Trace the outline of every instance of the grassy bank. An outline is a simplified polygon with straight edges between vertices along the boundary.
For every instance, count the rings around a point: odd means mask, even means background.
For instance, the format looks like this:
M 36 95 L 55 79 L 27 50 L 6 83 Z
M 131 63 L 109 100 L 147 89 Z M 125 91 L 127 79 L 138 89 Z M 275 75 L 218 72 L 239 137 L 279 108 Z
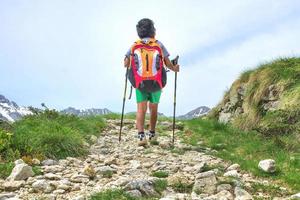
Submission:
M 29 162 L 33 158 L 43 159 L 48 158 L 60 159 L 70 156 L 77 157 L 86 155 L 88 149 L 87 144 L 91 142 L 90 139 L 92 135 L 100 136 L 101 130 L 105 127 L 105 123 L 102 117 L 97 116 L 80 118 L 73 115 L 64 115 L 52 110 L 45 110 L 47 111 L 35 115 L 25 116 L 23 119 L 12 124 L 2 123 L 0 125 L 0 177 L 6 177 L 8 172 L 11 171 L 13 161 L 17 159 L 22 158 Z
M 198 141 L 203 141 L 202 147 L 204 145 L 213 149 L 218 150 L 213 154 L 224 159 L 232 161 L 232 163 L 239 163 L 242 169 L 252 172 L 254 175 L 262 177 L 268 177 L 283 184 L 288 186 L 296 191 L 300 191 L 300 144 L 292 142 L 295 140 L 294 135 L 287 135 L 279 137 L 277 136 L 264 136 L 254 131 L 241 131 L 228 125 L 219 123 L 214 120 L 195 119 L 193 120 L 185 121 L 185 131 L 181 132 L 181 136 L 185 142 L 195 146 L 200 146 Z M 277 172 L 273 174 L 267 174 L 258 169 L 257 165 L 260 160 L 270 158 L 276 160 Z

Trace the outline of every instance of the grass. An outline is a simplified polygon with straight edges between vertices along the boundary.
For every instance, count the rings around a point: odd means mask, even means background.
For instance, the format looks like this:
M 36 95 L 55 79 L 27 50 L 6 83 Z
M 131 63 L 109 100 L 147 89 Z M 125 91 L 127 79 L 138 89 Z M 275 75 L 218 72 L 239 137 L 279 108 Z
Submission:
M 239 106 L 244 112 L 237 117 L 234 117 L 232 124 L 235 126 L 244 130 L 257 130 L 261 133 L 267 135 L 272 135 L 276 134 L 280 135 L 285 134 L 294 134 L 299 136 L 300 124 L 300 58 L 280 58 L 270 62 L 261 64 L 257 68 L 246 71 L 233 83 L 229 91 L 225 94 L 223 99 L 217 107 L 208 115 L 213 118 L 218 118 L 219 113 L 224 106 L 232 99 L 237 98 L 239 89 L 244 87 L 244 93 L 243 100 L 239 100 L 236 105 L 231 107 L 231 113 Z M 270 86 L 273 86 L 273 91 L 279 100 L 277 111 L 265 110 L 263 106 L 268 102 L 267 98 Z
M 25 162 L 31 165 L 32 159 L 37 158 L 40 160 L 47 158 L 60 159 L 65 158 L 69 156 L 74 157 L 78 157 L 86 155 L 89 151 L 84 143 L 88 142 L 91 135 L 99 136 L 105 125 L 103 118 L 99 116 L 86 117 L 80 118 L 73 115 L 67 115 L 61 114 L 54 110 L 46 110 L 46 111 L 24 117 L 24 118 L 12 124 L 8 124 L 3 122 L 0 123 L 0 162 L 1 164 L 0 177 L 6 177 L 11 168 L 10 162 L 20 158 L 24 159 Z M 37 174 L 39 170 L 36 167 Z
M 175 182 L 177 183 L 173 183 L 171 186 L 174 190 L 175 191 L 181 193 L 191 193 L 193 188 L 193 184 L 188 184 L 181 182 Z
M 106 172 L 102 172 L 104 173 L 102 174 L 104 178 L 111 178 L 113 176 L 113 172 L 111 171 L 104 171 Z
M 166 189 L 168 184 L 167 181 L 168 180 L 163 179 L 159 179 L 155 181 L 153 185 L 154 188 L 156 192 L 158 192 L 160 194 Z
M 160 178 L 165 178 L 169 176 L 169 173 L 165 171 L 154 171 L 156 172 L 152 172 L 151 176 L 157 177 Z
M 127 192 L 122 189 L 111 189 L 98 193 L 94 195 L 89 199 L 94 200 L 153 200 L 158 198 L 152 197 L 145 197 L 137 198 L 130 196 Z M 164 179 L 157 179 L 153 184 L 154 189 L 157 193 L 161 194 L 167 187 L 167 181 Z
M 260 183 L 253 183 L 251 186 L 251 193 L 255 194 L 256 193 L 261 192 L 266 193 L 272 195 L 271 197 L 277 197 L 282 196 L 282 192 L 280 188 L 280 187 L 272 185 L 268 185 Z
M 9 176 L 14 166 L 14 163 L 10 162 L 6 163 L 0 163 L 0 178 L 4 179 Z
M 116 190 L 108 190 L 98 193 L 94 195 L 89 199 L 93 200 L 136 200 L 136 198 L 132 197 L 129 195 L 123 190 L 119 189 L 114 189 Z
M 217 150 L 218 151 L 213 154 L 226 160 L 230 160 L 234 163 L 239 163 L 242 169 L 252 172 L 254 175 L 262 177 L 268 177 L 280 182 L 295 190 L 295 191 L 300 190 L 300 146 L 299 142 L 296 147 L 289 148 L 290 140 L 292 140 L 292 136 L 285 136 L 285 138 L 277 137 L 266 137 L 254 131 L 242 131 L 232 127 L 232 126 L 219 123 L 214 120 L 195 119 L 185 122 L 188 129 L 181 133 L 181 136 L 186 143 L 197 146 L 197 141 L 204 141 L 204 145 Z M 263 172 L 257 168 L 259 160 L 271 158 L 276 161 L 277 169 L 277 173 L 269 174 Z

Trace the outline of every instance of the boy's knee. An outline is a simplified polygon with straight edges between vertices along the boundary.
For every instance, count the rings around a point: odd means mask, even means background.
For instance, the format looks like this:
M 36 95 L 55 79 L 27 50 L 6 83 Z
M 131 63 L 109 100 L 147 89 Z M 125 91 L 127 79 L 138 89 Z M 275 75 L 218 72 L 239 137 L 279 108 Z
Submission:
M 157 113 L 158 107 L 158 106 L 159 105 L 155 104 L 150 103 L 149 105 L 149 109 L 151 113 Z

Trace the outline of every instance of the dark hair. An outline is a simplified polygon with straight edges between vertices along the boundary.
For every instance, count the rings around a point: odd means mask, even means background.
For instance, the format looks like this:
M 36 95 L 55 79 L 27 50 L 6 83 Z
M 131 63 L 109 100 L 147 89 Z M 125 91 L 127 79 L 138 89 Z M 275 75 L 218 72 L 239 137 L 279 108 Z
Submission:
M 155 32 L 156 30 L 154 26 L 154 22 L 150 19 L 146 18 L 144 18 L 140 20 L 136 26 L 137 31 L 138 35 L 141 39 L 147 37 L 153 37 L 155 36 Z

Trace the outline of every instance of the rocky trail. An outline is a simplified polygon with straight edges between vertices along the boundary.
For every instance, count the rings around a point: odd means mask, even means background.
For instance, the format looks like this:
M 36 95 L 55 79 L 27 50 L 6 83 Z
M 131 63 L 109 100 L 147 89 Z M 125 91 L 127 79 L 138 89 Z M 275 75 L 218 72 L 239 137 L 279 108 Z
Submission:
M 224 200 L 277 199 L 292 199 L 291 195 L 287 195 L 285 187 L 278 187 L 279 192 L 273 197 L 269 194 L 253 190 L 253 184 L 272 184 L 267 180 L 259 179 L 246 172 L 241 171 L 238 164 L 232 164 L 210 155 L 211 149 L 207 148 L 197 148 L 185 144 L 177 140 L 174 148 L 171 147 L 171 123 L 166 121 L 160 122 L 160 126 L 164 126 L 170 130 L 165 133 L 159 135 L 157 143 L 152 143 L 145 147 L 138 147 L 134 125 L 135 121 L 126 119 L 123 131 L 122 142 L 118 143 L 119 120 L 107 120 L 108 125 L 99 138 L 95 138 L 95 143 L 90 146 L 90 154 L 84 158 L 68 158 L 61 160 L 45 160 L 40 163 L 42 171 L 41 175 L 33 175 L 31 168 L 21 160 L 15 162 L 16 166 L 8 180 L 0 180 L 0 200 L 35 199 L 45 199 L 58 200 L 62 199 L 83 200 L 88 199 L 91 195 L 108 189 L 119 188 L 123 189 L 133 196 L 138 198 L 150 196 L 162 200 L 183 200 L 187 199 L 198 200 L 215 200 L 220 199 Z M 156 185 L 161 180 L 168 184 L 162 191 L 157 189 Z M 39 164 L 38 160 L 34 161 Z

